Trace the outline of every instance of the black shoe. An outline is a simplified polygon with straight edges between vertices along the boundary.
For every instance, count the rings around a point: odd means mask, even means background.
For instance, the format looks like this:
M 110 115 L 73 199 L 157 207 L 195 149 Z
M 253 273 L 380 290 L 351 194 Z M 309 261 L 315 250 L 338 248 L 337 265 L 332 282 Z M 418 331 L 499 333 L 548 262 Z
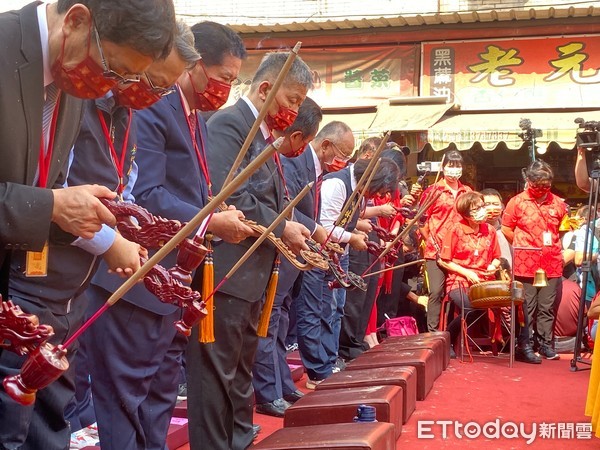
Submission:
M 284 400 L 291 404 L 293 404 L 297 401 L 301 399 L 304 395 L 301 391 L 297 390 L 293 392 L 285 395 L 283 396 Z
M 252 427 L 253 436 L 253 440 L 256 439 L 261 430 L 262 429 L 260 425 L 256 424 L 253 424 Z
M 527 363 L 532 364 L 541 364 L 542 358 L 534 353 L 533 349 L 528 345 L 527 346 L 519 347 L 516 350 L 515 355 L 515 359 L 518 361 Z
M 283 417 L 286 409 L 292 405 L 282 398 L 273 401 L 269 403 L 257 404 L 255 409 L 257 413 L 262 414 L 278 417 Z
M 543 345 L 540 349 L 539 353 L 544 357 L 549 360 L 555 360 L 560 359 L 560 356 L 556 353 L 552 347 L 547 345 Z

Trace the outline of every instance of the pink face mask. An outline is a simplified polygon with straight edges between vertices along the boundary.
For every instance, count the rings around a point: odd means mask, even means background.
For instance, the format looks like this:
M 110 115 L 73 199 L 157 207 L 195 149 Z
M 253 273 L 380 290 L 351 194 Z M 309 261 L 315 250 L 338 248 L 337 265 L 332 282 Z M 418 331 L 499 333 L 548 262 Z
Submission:
M 104 76 L 105 71 L 90 55 L 90 45 L 92 32 L 92 28 L 90 25 L 90 33 L 88 37 L 87 55 L 85 59 L 72 68 L 65 68 L 63 64 L 66 36 L 64 36 L 60 55 L 52 65 L 51 70 L 56 86 L 67 93 L 79 98 L 88 99 L 99 98 L 103 96 L 111 89 L 117 85 L 117 80 L 109 79 Z

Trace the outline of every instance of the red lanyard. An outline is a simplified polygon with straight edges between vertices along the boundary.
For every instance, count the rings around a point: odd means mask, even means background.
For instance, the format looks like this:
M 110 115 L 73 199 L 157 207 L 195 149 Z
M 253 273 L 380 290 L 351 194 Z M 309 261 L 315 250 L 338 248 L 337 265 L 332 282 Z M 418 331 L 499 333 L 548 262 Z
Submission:
M 281 181 L 283 185 L 287 201 L 291 199 L 288 189 L 287 184 L 285 180 L 283 170 L 278 152 L 276 151 L 273 155 Z
M 550 231 L 547 218 L 546 217 L 546 216 L 541 208 L 541 204 L 537 204 L 539 203 L 534 199 L 532 200 L 538 211 L 543 221 L 546 228 L 546 231 Z M 542 205 L 546 200 L 548 199 L 544 199 L 542 202 Z M 549 193 L 546 195 L 550 195 Z
M 208 196 L 212 198 L 212 186 L 208 169 L 204 140 L 198 119 L 197 114 L 194 113 L 195 124 L 192 124 L 188 114 L 187 116 L 182 90 L 179 88 L 180 99 L 183 111 L 192 143 L 198 159 L 199 165 L 204 176 L 208 187 Z M 197 128 L 200 139 L 201 151 L 198 145 L 195 131 Z
M 48 177 L 52 156 L 56 131 L 57 121 L 59 113 L 60 99 L 60 94 L 59 92 L 53 112 L 49 133 L 48 143 L 47 148 L 44 144 L 44 133 L 42 132 L 38 162 L 39 173 L 38 180 L 38 187 L 47 188 Z
M 122 145 L 121 154 L 119 159 L 114 146 L 113 136 L 111 136 L 104 118 L 103 113 L 100 109 L 96 108 L 100 123 L 111 153 L 111 157 L 119 179 L 117 190 L 117 192 L 120 196 L 123 193 L 125 185 L 124 184 L 124 168 L 125 156 L 127 152 L 128 141 L 131 123 L 132 121 L 132 110 L 128 109 L 128 123 L 126 128 Z

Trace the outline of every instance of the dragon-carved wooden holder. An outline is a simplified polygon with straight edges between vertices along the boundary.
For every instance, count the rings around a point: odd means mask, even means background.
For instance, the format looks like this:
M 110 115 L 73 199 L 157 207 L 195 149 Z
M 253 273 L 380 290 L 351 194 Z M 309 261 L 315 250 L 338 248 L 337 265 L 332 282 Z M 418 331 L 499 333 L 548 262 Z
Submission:
M 183 309 L 183 316 L 175 325 L 178 331 L 189 337 L 191 329 L 207 312 L 199 292 L 192 290 L 189 286 L 192 280 L 192 273 L 202 262 L 208 250 L 203 244 L 203 238 L 196 236 L 192 239 L 186 238 L 178 247 L 178 251 L 175 268 L 166 269 L 160 265 L 155 265 L 145 276 L 143 280 L 145 287 L 162 302 L 177 305 Z M 170 220 L 155 216 L 140 206 L 130 203 L 101 199 L 103 203 L 117 219 L 117 228 L 124 237 L 137 243 L 149 249 L 158 249 L 168 241 L 185 225 L 175 220 Z
M 8 395 L 16 401 L 24 405 L 31 405 L 35 400 L 37 390 L 44 388 L 59 377 L 70 366 L 66 357 L 67 350 L 61 346 L 46 342 L 53 334 L 52 326 L 40 325 L 36 316 L 25 313 L 11 302 L 3 302 L 0 311 L 0 347 L 8 349 L 18 354 L 28 356 L 19 373 L 5 378 L 2 383 Z M 207 250 L 202 244 L 202 238 L 195 237 L 194 239 L 186 239 L 179 245 L 176 266 L 168 270 L 159 265 L 153 266 L 143 279 L 146 288 L 163 302 L 177 305 L 183 309 L 182 319 L 174 323 L 178 331 L 189 336 L 194 325 L 207 314 L 200 294 L 187 286 L 191 281 L 191 274 L 203 260 Z M 124 237 L 148 248 L 159 248 L 172 238 L 183 226 L 180 222 L 156 217 L 138 205 L 116 201 L 103 200 L 102 201 L 117 219 L 117 228 Z
M 56 346 L 47 342 L 55 333 L 50 325 L 40 324 L 37 315 L 24 313 L 19 306 L 10 301 L 2 302 L 0 296 L 0 348 L 12 351 L 22 356 L 29 355 L 20 373 L 12 376 L 5 377 L 3 381 L 4 388 L 9 396 L 24 405 L 31 405 L 35 400 L 35 393 L 49 384 L 58 376 L 68 368 L 68 362 L 65 356 L 66 352 L 60 345 Z

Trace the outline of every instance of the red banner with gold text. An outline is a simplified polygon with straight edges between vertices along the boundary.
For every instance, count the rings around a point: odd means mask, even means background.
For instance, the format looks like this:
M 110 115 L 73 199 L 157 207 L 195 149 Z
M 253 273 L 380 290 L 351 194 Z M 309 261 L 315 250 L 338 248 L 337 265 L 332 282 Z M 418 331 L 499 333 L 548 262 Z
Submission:
M 580 35 L 576 36 L 554 36 L 530 38 L 435 42 L 422 43 L 422 66 L 420 88 L 421 95 L 445 96 L 466 110 L 530 109 L 535 108 L 597 107 L 600 94 L 600 35 Z

